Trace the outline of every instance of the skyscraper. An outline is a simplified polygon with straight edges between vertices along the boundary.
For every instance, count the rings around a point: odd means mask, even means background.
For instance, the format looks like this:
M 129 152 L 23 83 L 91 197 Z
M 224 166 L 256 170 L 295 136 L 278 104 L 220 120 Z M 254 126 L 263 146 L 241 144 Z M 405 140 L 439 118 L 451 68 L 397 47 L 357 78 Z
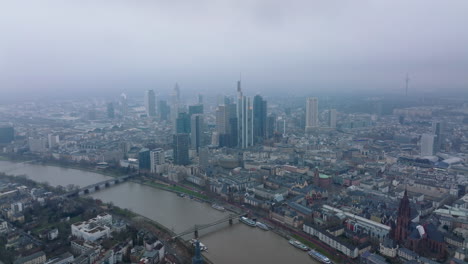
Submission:
M 151 172 L 152 173 L 161 173 L 161 164 L 162 166 L 165 162 L 165 157 L 164 150 L 160 148 L 153 150 L 150 152 Z
M 11 143 L 14 139 L 14 129 L 12 126 L 6 125 L 0 125 L 0 144 L 7 144 Z
M 128 108 L 127 95 L 124 93 L 123 92 L 120 96 L 120 111 L 122 116 L 124 117 L 128 115 Z
M 109 119 L 113 119 L 115 117 L 115 113 L 114 104 L 111 102 L 110 101 L 107 105 L 107 116 Z
M 266 138 L 266 134 L 267 112 L 267 103 L 260 95 L 256 95 L 254 98 L 253 105 L 253 125 L 254 143 L 260 143 Z
M 220 135 L 222 134 L 226 134 L 227 130 L 227 125 L 226 106 L 224 105 L 219 105 L 216 110 L 216 130 Z
M 318 98 L 316 97 L 308 97 L 306 103 L 306 132 L 310 131 L 318 127 L 319 126 L 318 121 Z
M 160 100 L 158 103 L 158 112 L 160 120 L 162 120 L 167 121 L 169 117 L 170 109 L 171 108 L 167 105 L 167 101 L 163 100 Z
M 204 112 L 203 104 L 198 104 L 196 105 L 190 105 L 189 108 L 189 115 L 192 116 L 194 114 L 203 114 Z
M 440 151 L 442 147 L 445 140 L 445 123 L 441 121 L 436 121 L 432 123 L 432 132 L 435 136 L 434 145 L 434 151 L 435 153 Z
M 191 143 L 192 149 L 195 149 L 198 153 L 200 147 L 204 146 L 204 124 L 203 115 L 201 114 L 195 114 L 191 116 Z
M 150 150 L 147 148 L 142 148 L 138 154 L 139 168 L 139 170 L 144 171 L 150 171 L 151 167 L 151 161 Z
M 421 156 L 432 156 L 434 153 L 434 140 L 435 136 L 431 134 L 423 134 L 421 137 Z
M 146 113 L 148 117 L 155 117 L 156 115 L 155 95 L 155 94 L 153 90 L 147 90 L 145 94 L 145 105 Z
M 237 121 L 238 141 L 237 143 L 239 148 L 245 148 L 253 146 L 253 109 L 251 99 L 245 96 L 243 96 L 241 88 L 241 83 L 242 82 L 238 81 L 237 90 L 238 94 L 237 113 Z
M 199 167 L 203 169 L 206 169 L 208 167 L 209 163 L 209 151 L 208 147 L 201 147 L 199 151 Z
M 272 114 L 273 115 L 269 115 L 267 119 L 266 136 L 266 138 L 272 138 L 274 135 L 276 124 L 276 115 Z
M 173 135 L 173 160 L 174 164 L 179 165 L 187 165 L 190 163 L 189 156 L 189 135 L 187 134 L 177 134 Z
M 190 115 L 184 112 L 180 112 L 176 120 L 176 133 L 190 133 L 191 129 L 191 122 Z
M 171 95 L 171 112 L 170 110 L 171 117 L 171 121 L 174 125 L 177 117 L 179 113 L 180 99 L 180 89 L 178 84 L 176 83 L 173 89 L 173 91 Z
M 337 118 L 337 114 L 336 109 L 330 109 L 329 112 L 329 120 L 328 118 L 329 123 L 329 127 L 332 128 L 336 128 Z

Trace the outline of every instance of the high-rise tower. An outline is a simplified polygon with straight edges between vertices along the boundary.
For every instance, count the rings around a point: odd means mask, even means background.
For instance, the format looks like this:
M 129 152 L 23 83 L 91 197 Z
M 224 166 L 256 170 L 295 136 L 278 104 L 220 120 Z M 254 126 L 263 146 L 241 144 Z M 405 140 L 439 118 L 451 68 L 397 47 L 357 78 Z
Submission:
M 201 114 L 195 114 L 191 116 L 191 144 L 193 150 L 194 148 L 198 154 L 199 149 L 204 145 L 204 124 L 203 115 Z
M 434 151 L 435 153 L 440 151 L 442 147 L 445 140 L 445 122 L 441 121 L 434 121 L 432 124 L 432 133 L 433 133 L 435 137 L 434 142 Z
M 318 98 L 316 97 L 308 97 L 306 103 L 306 132 L 308 132 L 318 127 L 319 126 L 318 121 Z
M 155 117 L 156 115 L 156 108 L 155 95 L 154 90 L 147 90 L 145 94 L 145 105 L 146 113 L 148 117 Z
M 266 138 L 266 134 L 267 112 L 267 103 L 260 95 L 256 95 L 254 98 L 253 105 L 253 126 L 254 132 L 253 130 L 254 138 L 254 143 L 260 143 Z
M 245 96 L 243 96 L 241 88 L 241 83 L 242 82 L 238 81 L 237 92 L 238 92 L 237 113 L 237 126 L 238 136 L 237 134 L 238 140 L 237 145 L 241 148 L 245 148 L 249 147 L 253 145 L 253 109 L 251 99 Z
M 421 137 L 421 150 L 420 155 L 424 157 L 425 156 L 432 156 L 434 153 L 434 142 L 435 136 L 431 134 L 423 134 Z
M 179 165 L 187 165 L 190 163 L 189 156 L 189 135 L 187 134 L 177 134 L 173 135 L 173 160 L 174 164 Z

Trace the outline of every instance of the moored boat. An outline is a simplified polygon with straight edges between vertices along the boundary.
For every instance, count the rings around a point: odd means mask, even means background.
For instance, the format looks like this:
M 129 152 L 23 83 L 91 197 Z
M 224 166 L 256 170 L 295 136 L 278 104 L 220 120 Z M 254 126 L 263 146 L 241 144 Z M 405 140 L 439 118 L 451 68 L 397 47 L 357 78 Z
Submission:
M 267 226 L 263 223 L 257 221 L 256 224 L 256 226 L 263 230 L 267 231 L 269 230 L 268 226 Z
M 223 206 L 216 204 L 212 204 L 212 208 L 213 208 L 220 211 L 225 211 L 225 208 Z
M 331 263 L 330 259 L 325 256 L 314 250 L 311 250 L 308 252 L 309 256 L 310 256 L 321 263 L 327 264 L 331 264 L 332 262 Z
M 291 240 L 290 238 L 289 243 L 295 247 L 300 249 L 304 251 L 308 251 L 309 249 L 309 248 L 300 242 L 296 240 L 292 239 Z
M 255 227 L 256 225 L 256 223 L 250 219 L 246 217 L 243 216 L 238 219 L 245 224 L 250 225 L 248 226 Z

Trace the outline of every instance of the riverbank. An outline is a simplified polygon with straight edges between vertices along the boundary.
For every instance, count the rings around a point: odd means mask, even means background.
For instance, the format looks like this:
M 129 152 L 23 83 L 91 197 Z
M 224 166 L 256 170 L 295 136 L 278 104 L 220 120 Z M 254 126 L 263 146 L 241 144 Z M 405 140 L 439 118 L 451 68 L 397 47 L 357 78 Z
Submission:
M 141 184 L 160 189 L 172 192 L 179 194 L 183 194 L 198 198 L 199 199 L 204 202 L 210 203 L 209 197 L 205 195 L 189 189 L 176 185 L 174 185 L 159 183 L 152 181 L 148 181 L 130 180 L 133 182 Z
M 111 177 L 118 177 L 123 176 L 128 174 L 128 173 L 114 169 L 109 168 L 105 169 L 99 169 L 95 166 L 76 163 L 68 163 L 61 162 L 57 160 L 49 160 L 37 159 L 37 157 L 29 156 L 13 156 L 15 157 L 4 155 L 0 155 L 0 161 L 8 161 L 16 163 L 29 162 L 32 164 L 42 165 L 47 166 L 51 166 L 69 169 L 74 169 L 83 171 L 96 173 Z

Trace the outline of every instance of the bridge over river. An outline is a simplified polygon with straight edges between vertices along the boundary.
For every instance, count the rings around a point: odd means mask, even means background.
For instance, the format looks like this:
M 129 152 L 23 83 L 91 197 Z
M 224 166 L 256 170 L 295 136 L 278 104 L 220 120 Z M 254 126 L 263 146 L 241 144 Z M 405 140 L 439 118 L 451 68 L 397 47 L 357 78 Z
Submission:
M 112 179 L 106 180 L 96 183 L 81 187 L 79 189 L 68 192 L 62 196 L 67 197 L 72 197 L 84 195 L 101 190 L 126 181 L 136 176 L 137 175 L 124 175 L 126 176 L 117 177 Z

